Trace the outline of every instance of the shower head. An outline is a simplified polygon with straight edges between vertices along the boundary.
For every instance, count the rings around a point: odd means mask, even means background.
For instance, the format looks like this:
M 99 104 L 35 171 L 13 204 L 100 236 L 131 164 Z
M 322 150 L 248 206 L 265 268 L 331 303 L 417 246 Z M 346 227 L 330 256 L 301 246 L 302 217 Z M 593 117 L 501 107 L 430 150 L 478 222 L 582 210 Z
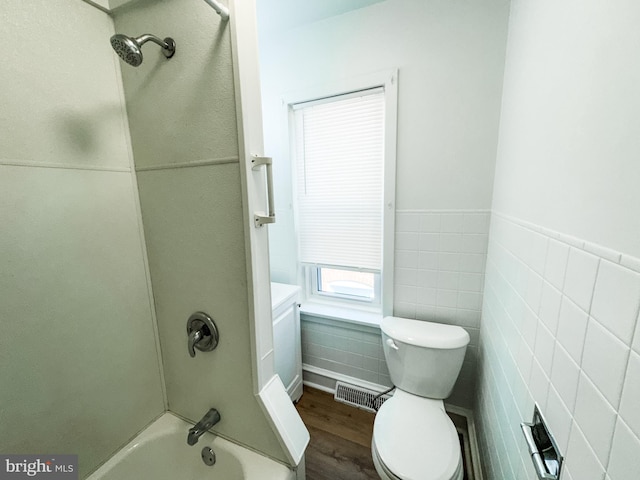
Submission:
M 121 34 L 116 34 L 111 37 L 110 41 L 113 48 L 120 57 L 127 63 L 135 67 L 139 66 L 143 60 L 141 48 L 144 43 L 151 41 L 162 47 L 162 52 L 167 59 L 172 57 L 175 52 L 175 43 L 173 39 L 169 37 L 162 40 L 155 36 L 150 34 L 145 34 L 138 37 L 131 37 Z

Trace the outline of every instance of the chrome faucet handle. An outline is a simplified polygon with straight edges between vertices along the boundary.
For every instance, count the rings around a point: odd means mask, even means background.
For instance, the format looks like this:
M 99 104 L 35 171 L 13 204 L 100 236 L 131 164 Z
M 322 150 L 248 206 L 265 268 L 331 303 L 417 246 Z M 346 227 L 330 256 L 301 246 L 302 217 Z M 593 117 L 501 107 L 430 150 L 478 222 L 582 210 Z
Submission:
M 219 340 L 219 335 L 218 330 L 214 322 L 210 316 L 203 312 L 196 312 L 191 315 L 187 321 L 187 329 L 188 339 L 187 343 L 189 355 L 193 358 L 196 354 L 195 349 L 205 352 L 213 350 L 217 347 Z
M 190 357 L 194 358 L 196 355 L 195 347 L 198 342 L 203 338 L 203 333 L 199 330 L 192 330 L 188 335 L 188 349 Z

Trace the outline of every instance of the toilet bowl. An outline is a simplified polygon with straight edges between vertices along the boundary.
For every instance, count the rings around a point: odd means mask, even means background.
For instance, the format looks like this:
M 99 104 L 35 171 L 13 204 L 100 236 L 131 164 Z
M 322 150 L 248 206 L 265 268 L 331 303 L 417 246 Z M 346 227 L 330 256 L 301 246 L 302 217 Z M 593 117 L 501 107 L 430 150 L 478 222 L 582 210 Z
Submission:
M 469 340 L 469 334 L 461 327 L 394 317 L 385 317 L 381 324 L 383 348 L 392 381 L 396 387 L 395 394 L 383 403 L 376 415 L 372 443 L 372 455 L 377 474 L 384 480 L 462 480 L 464 475 L 462 455 L 458 434 L 454 425 L 446 413 L 443 400 L 449 396 L 458 376 Z
M 382 480 L 463 480 L 463 463 L 458 435 L 455 427 L 447 415 L 442 401 L 421 397 L 399 390 L 382 405 L 376 416 L 372 446 L 373 463 Z

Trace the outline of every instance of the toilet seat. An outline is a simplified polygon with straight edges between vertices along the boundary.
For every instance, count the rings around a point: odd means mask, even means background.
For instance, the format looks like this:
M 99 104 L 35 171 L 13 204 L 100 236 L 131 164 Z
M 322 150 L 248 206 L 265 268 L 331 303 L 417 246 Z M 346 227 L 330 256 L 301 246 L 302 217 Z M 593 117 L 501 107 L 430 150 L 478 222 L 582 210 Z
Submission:
M 378 473 L 384 478 L 404 480 L 457 480 L 462 478 L 462 459 L 458 435 L 455 427 L 447 415 L 442 401 L 417 396 L 398 389 L 394 395 L 382 405 L 375 418 L 372 448 L 373 457 L 379 464 Z

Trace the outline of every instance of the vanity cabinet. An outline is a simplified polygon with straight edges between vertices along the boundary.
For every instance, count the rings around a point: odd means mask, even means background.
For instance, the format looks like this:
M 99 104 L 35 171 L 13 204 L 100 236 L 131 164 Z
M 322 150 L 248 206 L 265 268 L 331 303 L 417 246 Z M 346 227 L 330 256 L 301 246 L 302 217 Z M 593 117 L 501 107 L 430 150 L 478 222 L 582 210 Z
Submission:
M 275 372 L 278 374 L 284 385 L 288 394 L 292 401 L 297 402 L 302 394 L 302 366 L 299 305 L 300 287 L 296 286 L 277 283 L 271 283 L 273 334 Z

